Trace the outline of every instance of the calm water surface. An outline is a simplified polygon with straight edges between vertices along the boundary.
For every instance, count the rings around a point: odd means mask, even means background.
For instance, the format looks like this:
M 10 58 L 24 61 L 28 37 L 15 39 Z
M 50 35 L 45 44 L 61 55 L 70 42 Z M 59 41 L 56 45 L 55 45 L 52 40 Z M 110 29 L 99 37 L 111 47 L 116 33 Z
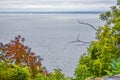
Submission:
M 78 64 L 79 58 L 85 51 L 86 53 L 86 46 L 88 45 L 84 45 L 80 43 L 76 43 L 68 44 L 68 42 L 76 40 L 78 34 L 80 35 L 79 38 L 81 40 L 86 41 L 90 41 L 95 39 L 95 32 L 97 32 L 88 26 L 79 24 L 76 19 L 79 19 L 80 21 L 87 22 L 93 25 L 97 28 L 99 26 L 103 24 L 104 23 L 97 18 L 99 18 L 99 14 L 0 14 L 0 42 L 2 42 L 7 43 L 17 35 L 22 35 L 26 40 L 25 44 L 30 46 L 35 53 L 43 58 L 44 58 L 43 63 L 43 65 L 47 67 L 48 71 L 53 71 L 54 68 L 61 68 L 63 72 L 67 75 L 73 75 L 77 64 Z

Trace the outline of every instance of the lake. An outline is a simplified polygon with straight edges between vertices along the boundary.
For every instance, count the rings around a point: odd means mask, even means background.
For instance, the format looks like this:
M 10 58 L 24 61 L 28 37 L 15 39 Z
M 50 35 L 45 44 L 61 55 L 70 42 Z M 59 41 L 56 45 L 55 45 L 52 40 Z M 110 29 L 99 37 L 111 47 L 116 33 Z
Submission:
M 63 73 L 64 73 L 69 76 L 73 76 L 74 72 L 79 60 L 81 54 L 82 55 L 85 51 L 86 53 L 86 47 L 88 47 L 88 44 L 76 43 L 68 43 L 77 39 L 78 33 L 79 35 L 79 39 L 83 41 L 90 41 L 95 40 L 95 35 L 96 31 L 90 27 L 82 24 L 79 24 L 77 20 L 78 19 L 83 22 L 85 22 L 89 23 L 93 25 L 97 28 L 102 25 L 103 25 L 103 23 L 100 19 L 99 21 L 99 14 L 0 14 L 0 42 L 7 43 L 17 35 L 20 35 L 26 39 L 25 44 L 26 45 L 30 46 L 32 49 L 32 51 L 36 53 L 36 55 L 40 55 L 40 56 L 45 59 L 42 62 L 44 67 L 45 65 L 48 71 L 53 71 L 53 69 L 57 68 L 61 68 Z

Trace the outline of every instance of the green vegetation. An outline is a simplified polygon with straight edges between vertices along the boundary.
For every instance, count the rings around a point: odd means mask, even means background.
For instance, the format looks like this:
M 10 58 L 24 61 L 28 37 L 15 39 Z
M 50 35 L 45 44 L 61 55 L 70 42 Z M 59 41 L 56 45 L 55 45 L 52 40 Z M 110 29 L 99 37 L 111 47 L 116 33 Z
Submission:
M 113 65 L 111 65 L 113 58 L 114 59 L 116 59 L 120 57 L 119 54 L 120 56 L 120 4 L 118 0 L 118 5 L 111 7 L 111 11 L 108 11 L 100 15 L 100 19 L 106 21 L 106 24 L 105 25 L 98 28 L 96 35 L 96 41 L 92 41 L 88 49 L 88 52 L 84 55 L 80 57 L 80 60 L 75 72 L 76 79 L 74 80 L 84 80 L 89 77 L 93 78 L 94 77 L 101 77 L 109 74 L 108 73 L 108 72 L 112 72 L 110 73 L 116 72 L 118 75 L 120 72 L 118 71 L 114 71 Z M 117 65 L 118 70 L 119 70 L 120 65 Z
M 69 80 L 70 78 L 69 77 L 65 77 L 65 75 L 61 73 L 61 69 L 55 69 L 54 72 L 51 73 L 49 77 L 45 76 L 41 74 L 38 74 L 36 78 L 34 79 L 37 80 Z
M 108 11 L 100 15 L 100 19 L 104 21 L 106 21 L 106 23 L 105 25 L 98 28 L 96 34 L 96 40 L 91 42 L 89 47 L 86 54 L 85 52 L 80 58 L 79 63 L 75 71 L 75 78 L 66 77 L 62 72 L 61 74 L 61 69 L 55 69 L 53 72 L 49 73 L 46 69 L 41 63 L 42 59 L 40 56 L 36 56 L 35 53 L 31 52 L 31 48 L 28 48 L 30 47 L 24 45 L 23 43 L 25 39 L 18 35 L 14 40 L 7 44 L 0 44 L 0 80 L 84 80 L 88 78 L 102 77 L 107 75 L 110 76 L 117 74 L 120 74 L 120 0 L 118 0 L 118 2 L 116 6 L 111 7 L 111 11 Z
M 120 74 L 120 57 L 117 59 L 111 60 L 113 61 L 109 64 L 112 66 L 112 71 L 110 72 L 111 71 L 106 71 L 109 76 L 113 76 L 117 74 Z
M 9 64 L 6 62 L 1 62 L 0 65 L 0 80 L 30 80 L 30 75 L 31 75 L 27 67 L 21 67 L 17 65 L 13 65 Z
M 25 39 L 23 38 L 19 35 L 14 39 L 14 40 L 9 43 L 4 45 L 1 42 L 0 47 L 0 80 L 67 80 L 70 78 L 66 77 L 62 72 L 61 74 L 61 69 L 55 69 L 54 72 L 48 73 L 48 72 L 45 67 L 43 67 L 41 62 L 42 58 L 40 56 L 36 56 L 35 53 L 31 52 L 31 48 L 28 48 L 30 47 L 24 45 L 23 43 Z

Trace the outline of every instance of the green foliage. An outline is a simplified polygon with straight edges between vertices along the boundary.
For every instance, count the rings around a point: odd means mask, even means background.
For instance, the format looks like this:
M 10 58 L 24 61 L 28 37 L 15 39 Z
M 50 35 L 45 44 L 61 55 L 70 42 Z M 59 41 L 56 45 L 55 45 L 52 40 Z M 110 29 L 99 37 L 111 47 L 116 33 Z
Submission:
M 120 11 L 119 7 L 115 6 L 113 6 L 111 11 L 108 11 L 101 15 L 100 18 L 105 21 L 106 21 L 106 24 L 105 25 L 98 28 L 96 35 L 96 41 L 92 41 L 88 49 L 87 54 L 82 56 L 80 59 L 79 63 L 75 71 L 76 80 L 84 80 L 89 77 L 99 77 L 107 75 L 109 71 L 110 72 L 112 71 L 118 73 L 119 73 L 119 69 L 116 70 L 118 71 L 114 71 L 113 68 L 113 64 L 111 67 L 111 64 L 109 63 L 111 63 L 113 59 L 117 59 L 119 57 L 120 53 Z
M 117 5 L 120 5 L 120 0 L 117 0 Z
M 30 79 L 31 73 L 30 75 L 29 70 L 25 67 L 23 68 L 16 65 L 11 65 L 6 62 L 1 62 L 0 65 L 0 73 L 1 71 L 0 76 L 0 80 L 30 80 Z
M 65 76 L 61 71 L 61 69 L 55 69 L 54 72 L 51 72 L 48 77 L 48 75 L 45 75 L 39 72 L 34 78 L 33 76 L 32 78 L 31 73 L 27 67 L 23 67 L 13 64 L 15 65 L 11 64 L 7 64 L 9 63 L 9 59 L 7 62 L 0 62 L 0 80 L 70 80 L 70 78 Z
M 55 69 L 53 73 L 51 73 L 51 80 L 68 80 L 70 78 L 66 77 L 65 76 L 61 71 L 61 69 Z
M 111 11 L 107 11 L 104 13 L 100 15 L 100 19 L 104 21 L 106 21 L 107 24 L 112 24 L 115 19 L 119 17 L 120 17 L 120 0 L 117 0 L 117 5 L 116 6 L 112 6 L 111 9 Z
M 105 71 L 109 74 L 108 75 L 112 76 L 116 74 L 120 74 L 120 57 L 117 59 L 112 60 L 112 62 L 110 63 L 112 67 L 112 70 L 110 71 Z
M 22 68 L 16 65 L 14 65 L 14 71 L 13 69 L 14 75 L 12 77 L 13 79 L 11 80 L 30 80 L 30 76 L 31 76 L 29 71 L 27 67 Z
M 81 63 L 78 63 L 82 65 L 78 65 L 76 69 L 75 74 L 77 77 L 75 80 L 83 80 L 87 77 L 91 76 L 91 72 L 89 71 L 90 69 L 91 68 L 87 66 L 90 65 L 91 65 L 90 57 L 85 55 L 86 56 L 83 56 L 81 57 L 79 62 Z M 85 65 L 85 63 L 86 63 L 86 64 Z
M 49 76 L 49 77 L 42 74 L 38 74 L 35 80 L 69 80 L 71 78 L 65 77 L 65 76 L 62 72 L 61 74 L 61 69 L 55 69 L 54 72 L 52 72 Z
M 0 64 L 0 80 L 12 80 L 12 77 L 14 73 L 13 74 L 13 69 L 9 68 L 10 67 L 6 64 L 8 63 L 2 62 Z
M 83 55 L 80 59 L 79 64 L 76 69 L 75 74 L 77 78 L 75 79 L 80 80 L 78 79 L 83 80 L 88 77 L 99 77 L 103 76 L 107 74 L 105 70 L 111 71 L 112 69 L 110 64 L 113 58 L 114 59 L 115 59 L 119 57 L 120 53 L 120 45 L 119 47 L 120 41 L 119 43 L 120 34 L 118 33 L 118 29 L 115 30 L 116 26 L 115 26 L 111 28 L 110 26 L 106 25 L 104 27 L 100 27 L 98 30 L 96 38 L 97 38 L 97 41 L 92 41 L 88 50 L 88 55 Z M 114 30 L 116 31 L 113 31 Z

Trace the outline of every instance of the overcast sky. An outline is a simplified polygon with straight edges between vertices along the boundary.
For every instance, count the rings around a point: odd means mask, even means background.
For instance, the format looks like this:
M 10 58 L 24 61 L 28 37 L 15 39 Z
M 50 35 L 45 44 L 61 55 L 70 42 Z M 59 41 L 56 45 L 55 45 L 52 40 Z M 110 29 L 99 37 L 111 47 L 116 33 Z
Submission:
M 0 0 L 0 10 L 32 10 L 47 11 L 96 11 L 94 10 L 98 11 L 101 11 L 108 10 L 110 6 L 112 6 L 116 4 L 116 0 Z

